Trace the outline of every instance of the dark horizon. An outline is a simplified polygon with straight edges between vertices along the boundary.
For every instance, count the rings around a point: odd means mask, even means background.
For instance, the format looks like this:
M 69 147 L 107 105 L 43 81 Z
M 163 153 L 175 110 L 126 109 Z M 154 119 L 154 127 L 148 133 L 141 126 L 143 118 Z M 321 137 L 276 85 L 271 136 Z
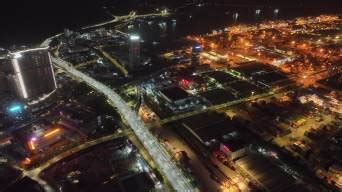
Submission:
M 0 33 L 0 47 L 7 47 L 14 44 L 20 45 L 27 44 L 38 43 L 44 38 L 59 32 L 62 32 L 64 28 L 82 26 L 98 22 L 108 18 L 102 7 L 107 4 L 122 6 L 122 13 L 129 12 L 129 10 L 125 11 L 125 7 L 132 7 L 132 5 L 137 5 L 138 0 L 132 0 L 125 2 L 118 0 L 111 1 L 103 0 L 84 0 L 86 1 L 76 0 L 69 1 L 61 0 L 57 3 L 53 3 L 46 1 L 30 1 L 20 2 L 14 1 L 6 2 L 6 6 L 1 6 L 0 11 L 1 21 L 3 27 Z M 257 3 L 269 6 L 288 6 L 297 7 L 302 3 L 306 9 L 320 9 L 324 12 L 329 13 L 330 9 L 333 12 L 341 12 L 339 0 L 331 0 L 327 1 L 321 0 L 297 0 L 290 3 L 284 0 L 264 0 L 262 1 L 258 1 Z M 156 4 L 156 3 L 168 5 L 173 4 L 173 2 L 163 0 L 165 1 L 146 0 L 151 4 Z M 209 2 L 236 2 L 236 0 L 206 0 Z M 242 3 L 253 2 L 250 0 L 244 0 Z M 139 1 L 141 6 L 141 1 Z

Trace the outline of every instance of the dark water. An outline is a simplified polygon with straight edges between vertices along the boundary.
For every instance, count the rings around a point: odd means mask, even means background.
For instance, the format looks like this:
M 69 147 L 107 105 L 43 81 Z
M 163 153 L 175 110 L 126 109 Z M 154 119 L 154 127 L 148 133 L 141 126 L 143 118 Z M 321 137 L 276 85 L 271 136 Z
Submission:
M 100 21 L 106 18 L 101 9 L 102 5 L 101 0 L 56 0 L 52 1 L 48 0 L 18 0 L 10 1 L 2 0 L 0 7 L 0 46 L 7 46 L 13 44 L 24 44 L 39 43 L 42 39 L 51 35 L 63 31 L 64 27 L 83 25 Z
M 281 19 L 291 19 L 299 16 L 318 15 L 322 13 L 337 13 L 338 11 L 331 9 L 306 9 L 300 6 L 296 7 L 283 5 L 284 6 L 233 6 L 229 5 L 225 6 L 219 5 L 209 5 L 201 7 L 191 7 L 179 9 L 177 14 L 173 14 L 170 18 L 157 20 L 138 20 L 132 24 L 131 28 L 124 28 L 127 32 L 139 34 L 145 42 L 144 47 L 150 47 L 149 51 L 155 49 L 154 55 L 167 50 L 171 50 L 182 45 L 183 41 L 178 41 L 184 36 L 196 34 L 204 34 L 210 32 L 214 29 L 223 29 L 232 25 L 243 23 L 249 24 L 250 23 L 258 23 L 266 20 Z M 152 46 L 152 42 L 159 43 Z
M 38 43 L 43 39 L 49 36 L 60 32 L 67 27 L 76 27 L 96 23 L 110 18 L 108 12 L 119 15 L 128 13 L 131 10 L 145 10 L 160 6 L 159 4 L 176 7 L 190 0 L 82 0 L 57 0 L 53 1 L 47 0 L 16 0 L 8 1 L 2 0 L 0 7 L 0 47 L 7 47 L 13 44 L 31 44 Z M 341 12 L 342 6 L 339 0 L 239 0 L 205 0 L 208 2 L 223 2 L 229 4 L 233 4 L 237 2 L 243 5 L 253 5 L 248 7 L 217 7 L 214 9 L 227 9 L 223 12 L 239 12 L 239 22 L 254 22 L 253 13 L 253 6 L 257 6 L 262 5 L 265 10 L 273 10 L 274 7 L 280 7 L 279 18 L 313 14 L 323 12 Z M 196 21 L 191 21 L 191 23 L 205 23 L 201 26 L 197 26 L 194 30 L 200 32 L 204 32 L 215 26 L 219 26 L 221 23 L 216 21 L 226 22 L 222 20 L 228 17 L 216 15 L 216 12 L 222 12 L 222 10 L 218 11 L 212 10 L 204 11 L 197 15 Z M 183 22 L 177 22 L 178 31 L 176 33 L 182 33 L 182 30 L 186 31 L 188 26 L 187 21 Z M 177 21 L 181 21 L 181 16 L 176 16 L 179 17 Z M 106 5 L 106 9 L 102 8 Z M 264 16 L 269 18 L 269 15 Z M 270 14 L 265 11 L 264 13 Z

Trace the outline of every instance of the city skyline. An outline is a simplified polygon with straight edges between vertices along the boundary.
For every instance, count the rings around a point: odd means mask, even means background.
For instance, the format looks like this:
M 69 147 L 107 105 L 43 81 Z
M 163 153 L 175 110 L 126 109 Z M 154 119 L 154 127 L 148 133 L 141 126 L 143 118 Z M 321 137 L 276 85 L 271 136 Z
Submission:
M 0 47 L 5 47 L 7 48 L 14 44 L 19 45 L 19 46 L 32 43 L 37 44 L 43 39 L 57 33 L 61 32 L 66 28 L 73 28 L 96 23 L 110 18 L 110 14 L 117 12 L 119 15 L 130 12 L 130 6 L 143 6 L 132 1 L 121 2 L 117 1 L 112 2 L 113 6 L 113 10 L 103 9 L 106 5 L 110 6 L 107 1 L 89 0 L 83 1 L 79 0 L 70 2 L 70 1 L 63 0 L 53 6 L 49 3 L 41 0 L 42 1 L 26 1 L 22 2 L 12 1 L 6 2 L 6 6 L 1 6 L 0 11 L 1 21 L 6 28 L 0 32 Z M 322 10 L 322 13 L 332 11 L 336 13 L 340 11 L 339 0 L 329 0 L 329 3 L 323 0 L 300 0 L 288 2 L 289 1 L 281 0 L 270 1 L 267 0 L 258 2 L 262 5 L 267 6 L 274 4 L 282 6 L 286 5 L 293 9 L 298 8 L 307 12 L 306 15 L 310 15 L 311 12 Z M 160 2 L 161 6 L 163 3 L 168 4 L 177 3 L 166 1 Z M 305 6 L 303 7 L 299 7 L 301 1 Z M 215 2 L 215 0 L 208 0 L 208 2 Z M 325 6 L 319 6 L 322 2 Z M 248 5 L 249 0 L 245 1 Z M 183 3 L 180 0 L 178 4 Z M 64 11 L 60 14 L 60 10 Z M 297 15 L 300 16 L 303 12 Z
M 25 3 L 4 13 L 9 24 L 0 37 L 0 66 L 0 191 L 9 192 L 25 191 L 30 192 L 145 192 L 149 191 L 210 192 L 255 192 L 259 191 L 278 192 L 333 192 L 342 190 L 342 131 L 342 9 L 333 2 L 299 0 L 289 3 L 279 0 L 264 0 L 259 2 L 230 0 L 158 1 L 151 0 L 122 2 L 112 1 L 57 3 L 53 10 L 48 10 L 54 5 L 45 2 Z

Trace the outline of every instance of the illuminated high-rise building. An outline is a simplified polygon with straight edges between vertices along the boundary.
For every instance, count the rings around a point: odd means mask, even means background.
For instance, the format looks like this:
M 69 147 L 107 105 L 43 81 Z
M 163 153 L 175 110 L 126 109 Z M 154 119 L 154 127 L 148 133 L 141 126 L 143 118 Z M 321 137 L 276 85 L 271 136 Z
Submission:
M 48 48 L 37 48 L 35 49 L 27 49 L 13 52 L 9 52 L 7 58 L 9 61 L 10 69 L 7 73 L 8 80 L 12 86 L 14 91 L 19 98 L 26 100 L 33 100 L 38 99 L 55 91 L 57 87 L 56 81 Z
M 140 36 L 136 35 L 130 35 L 129 38 L 129 62 L 128 66 L 130 70 L 135 70 L 139 65 L 140 67 Z
M 9 83 L 7 79 L 7 72 L 10 71 L 10 61 L 4 57 L 0 56 L 0 92 L 5 92 L 9 91 Z
M 200 60 L 199 62 L 199 60 L 200 54 L 202 50 L 202 49 L 201 45 L 196 44 L 196 46 L 195 44 L 192 48 L 192 50 L 191 65 L 195 66 L 199 65 Z

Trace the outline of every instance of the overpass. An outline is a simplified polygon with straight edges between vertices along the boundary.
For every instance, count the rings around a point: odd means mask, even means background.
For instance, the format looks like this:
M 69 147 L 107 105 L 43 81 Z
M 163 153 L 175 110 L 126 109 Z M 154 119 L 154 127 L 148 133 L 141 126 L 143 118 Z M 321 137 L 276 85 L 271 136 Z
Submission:
M 100 93 L 104 95 L 117 110 L 121 115 L 128 125 L 134 132 L 143 145 L 149 153 L 154 161 L 155 161 L 161 172 L 167 179 L 170 183 L 174 190 L 183 192 L 187 192 L 198 191 L 198 189 L 193 187 L 189 179 L 185 177 L 182 171 L 171 158 L 165 149 L 161 145 L 155 136 L 152 135 L 152 134 L 136 114 L 115 91 L 105 85 L 86 75 L 76 69 L 69 63 L 59 58 L 51 57 L 53 63 L 66 71 L 76 78 L 86 83 Z M 49 42 L 47 40 L 45 43 Z

